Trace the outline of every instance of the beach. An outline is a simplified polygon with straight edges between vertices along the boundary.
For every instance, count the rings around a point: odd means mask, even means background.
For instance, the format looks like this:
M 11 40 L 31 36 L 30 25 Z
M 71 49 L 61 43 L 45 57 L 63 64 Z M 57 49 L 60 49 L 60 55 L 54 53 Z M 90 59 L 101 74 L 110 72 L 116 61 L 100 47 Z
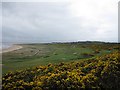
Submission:
M 0 53 L 10 52 L 16 50 L 21 49 L 23 47 L 19 45 L 12 45 L 11 47 L 0 50 Z

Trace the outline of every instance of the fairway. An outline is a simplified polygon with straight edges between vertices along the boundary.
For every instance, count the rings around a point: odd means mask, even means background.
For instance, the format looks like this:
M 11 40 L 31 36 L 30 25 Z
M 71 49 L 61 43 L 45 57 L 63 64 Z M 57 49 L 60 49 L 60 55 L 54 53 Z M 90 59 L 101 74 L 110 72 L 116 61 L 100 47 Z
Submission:
M 0 48 L 1 60 L 0 64 L 1 68 L 0 73 L 0 89 L 5 90 L 71 90 L 94 89 L 100 89 L 120 90 L 120 58 L 119 60 L 120 52 L 120 39 L 118 29 L 118 16 L 120 16 L 120 8 L 118 11 L 118 8 L 120 5 L 117 0 L 102 0 L 98 2 L 97 0 L 35 0 L 21 0 L 8 0 L 4 1 L 4 0 L 0 3 L 1 5 L 1 27 L 1 41 Z
M 47 44 L 22 44 L 20 45 L 24 47 L 23 48 L 18 50 L 15 50 L 11 52 L 3 53 L 3 58 L 2 62 L 3 66 L 3 74 L 4 74 L 10 71 L 20 70 L 23 69 L 33 67 L 33 66 L 46 65 L 50 63 L 55 64 L 62 62 L 68 62 L 78 60 L 90 58 L 93 58 L 102 55 L 107 54 L 112 52 L 113 51 L 108 49 L 112 46 L 113 46 L 112 44 L 96 43 L 64 43 L 49 43 Z M 114 47 L 116 46 L 118 45 L 114 45 Z M 97 49 L 97 53 L 96 51 Z

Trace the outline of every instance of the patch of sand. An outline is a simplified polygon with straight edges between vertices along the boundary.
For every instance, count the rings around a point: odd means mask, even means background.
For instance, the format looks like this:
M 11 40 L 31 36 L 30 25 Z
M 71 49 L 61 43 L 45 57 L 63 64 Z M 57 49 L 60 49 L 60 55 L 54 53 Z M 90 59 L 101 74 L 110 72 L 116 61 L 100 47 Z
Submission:
M 0 53 L 10 52 L 16 50 L 23 48 L 22 46 L 18 45 L 12 45 L 11 47 L 1 50 L 0 49 Z

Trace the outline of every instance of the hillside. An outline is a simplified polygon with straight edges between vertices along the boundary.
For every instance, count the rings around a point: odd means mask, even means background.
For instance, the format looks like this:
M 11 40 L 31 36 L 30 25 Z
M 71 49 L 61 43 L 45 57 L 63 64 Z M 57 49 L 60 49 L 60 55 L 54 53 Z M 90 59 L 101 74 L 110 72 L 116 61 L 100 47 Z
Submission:
M 2 79 L 3 84 L 3 90 L 13 89 L 16 90 L 32 90 L 30 89 L 37 90 L 78 90 L 82 88 L 107 88 L 105 89 L 109 88 L 119 90 L 120 86 L 120 61 L 118 56 L 120 55 L 117 50 L 109 54 L 96 57 L 97 58 L 92 58 L 81 60 L 71 62 L 55 64 L 50 64 L 43 66 L 39 66 L 22 70 L 21 70 L 14 72 L 10 72 L 4 75 Z
M 118 49 L 118 44 L 111 43 L 95 42 L 74 42 L 70 43 L 57 43 L 39 44 L 19 44 L 24 48 L 17 50 L 15 50 L 11 52 L 3 53 L 2 56 L 2 62 L 3 66 L 2 68 L 3 74 L 8 73 L 10 71 L 14 71 L 23 69 L 28 68 L 35 67 L 33 66 L 46 65 L 50 63 L 55 64 L 57 64 L 63 62 L 68 62 L 80 60 L 91 58 L 95 58 L 102 55 L 106 55 Z

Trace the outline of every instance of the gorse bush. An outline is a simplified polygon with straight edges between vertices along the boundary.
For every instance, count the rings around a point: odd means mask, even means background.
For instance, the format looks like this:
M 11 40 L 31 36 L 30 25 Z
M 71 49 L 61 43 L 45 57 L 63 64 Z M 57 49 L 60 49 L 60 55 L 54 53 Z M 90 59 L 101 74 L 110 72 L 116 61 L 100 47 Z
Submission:
M 79 90 L 83 88 L 99 88 L 104 89 L 102 88 L 108 89 L 106 88 L 116 89 L 116 90 L 120 88 L 120 63 L 119 56 L 120 54 L 116 51 L 113 52 L 113 53 L 106 55 L 90 59 L 77 61 L 65 63 L 55 64 L 51 64 L 44 66 L 33 67 L 33 68 L 23 70 L 14 72 L 10 72 L 4 75 L 2 79 L 2 89 L 5 90 Z

